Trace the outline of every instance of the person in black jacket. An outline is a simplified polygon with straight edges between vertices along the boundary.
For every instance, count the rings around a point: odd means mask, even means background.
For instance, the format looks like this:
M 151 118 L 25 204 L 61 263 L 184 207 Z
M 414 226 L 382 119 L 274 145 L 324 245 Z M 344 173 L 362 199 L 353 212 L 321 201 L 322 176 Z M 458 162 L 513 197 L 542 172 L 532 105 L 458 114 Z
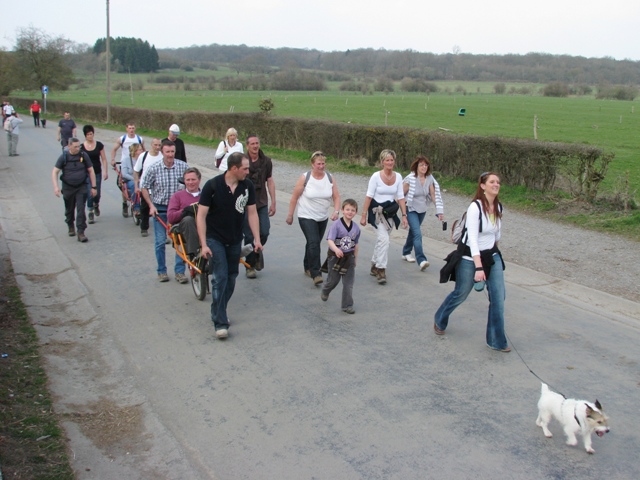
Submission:
M 68 146 L 59 157 L 52 171 L 52 182 L 55 196 L 59 197 L 61 192 L 64 200 L 66 222 L 69 236 L 75 236 L 74 219 L 76 223 L 78 241 L 84 243 L 88 241 L 84 233 L 86 228 L 86 221 L 85 206 L 87 198 L 87 179 L 90 179 L 90 195 L 95 196 L 97 192 L 96 179 L 92 161 L 86 153 L 81 151 L 81 144 L 79 139 L 72 137 L 69 141 Z M 58 176 L 61 171 L 62 191 L 58 183 Z

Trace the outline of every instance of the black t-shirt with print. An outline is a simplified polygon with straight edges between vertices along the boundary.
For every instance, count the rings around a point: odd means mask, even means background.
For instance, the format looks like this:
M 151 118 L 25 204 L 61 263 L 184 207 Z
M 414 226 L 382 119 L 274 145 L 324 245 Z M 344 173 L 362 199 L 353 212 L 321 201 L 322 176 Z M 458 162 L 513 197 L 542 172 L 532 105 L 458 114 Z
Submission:
M 221 174 L 207 181 L 203 187 L 199 203 L 209 209 L 206 219 L 206 236 L 217 240 L 225 244 L 235 244 L 242 241 L 244 220 L 246 215 L 246 206 L 256 204 L 254 183 L 247 179 L 239 182 L 233 194 L 224 179 L 225 174 Z

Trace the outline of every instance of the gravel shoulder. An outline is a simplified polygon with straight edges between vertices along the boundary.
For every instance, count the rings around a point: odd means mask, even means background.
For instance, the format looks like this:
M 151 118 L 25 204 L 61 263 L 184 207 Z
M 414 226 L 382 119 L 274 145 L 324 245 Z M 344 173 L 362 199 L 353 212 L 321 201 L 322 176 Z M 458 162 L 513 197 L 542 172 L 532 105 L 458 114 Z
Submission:
M 506 261 L 636 302 L 640 302 L 640 256 L 638 243 L 624 238 L 561 224 L 542 218 L 515 211 L 509 210 L 509 205 L 504 205 L 504 224 L 500 248 Z M 342 198 L 354 198 L 362 206 L 369 177 L 340 173 L 335 176 Z M 297 180 L 304 169 L 297 165 L 274 159 L 274 176 L 277 190 L 290 194 Z M 465 211 L 471 199 L 446 192 L 446 185 L 441 185 L 446 219 L 450 224 Z M 187 150 L 189 163 L 206 167 L 215 170 L 212 148 L 188 145 Z M 423 224 L 423 235 L 438 241 L 449 242 L 449 231 L 443 233 L 439 221 L 432 215 L 428 215 Z M 109 139 L 107 145 L 115 141 L 114 133 L 104 131 L 102 138 Z M 279 201 L 277 205 L 278 210 L 287 209 L 289 204 Z

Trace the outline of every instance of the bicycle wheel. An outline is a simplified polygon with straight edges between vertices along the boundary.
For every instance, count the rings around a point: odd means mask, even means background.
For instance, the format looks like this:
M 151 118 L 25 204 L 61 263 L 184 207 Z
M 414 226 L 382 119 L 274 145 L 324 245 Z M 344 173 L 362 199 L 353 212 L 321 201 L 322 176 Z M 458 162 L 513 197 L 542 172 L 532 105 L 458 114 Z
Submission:
M 199 273 L 195 270 L 190 268 L 191 278 L 191 282 L 194 293 L 197 299 L 201 301 L 205 299 L 207 292 L 208 275 L 205 270 Z

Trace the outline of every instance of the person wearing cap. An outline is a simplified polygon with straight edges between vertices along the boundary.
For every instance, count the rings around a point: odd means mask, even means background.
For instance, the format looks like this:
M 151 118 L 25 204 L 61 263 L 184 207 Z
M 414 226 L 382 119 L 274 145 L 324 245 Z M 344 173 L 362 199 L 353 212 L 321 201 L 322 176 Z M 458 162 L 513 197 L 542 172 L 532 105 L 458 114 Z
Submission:
M 186 150 L 184 142 L 177 137 L 180 135 L 180 127 L 176 124 L 172 124 L 169 128 L 169 132 L 168 137 L 161 141 L 169 140 L 175 144 L 176 149 L 175 158 L 183 161 L 187 162 Z

